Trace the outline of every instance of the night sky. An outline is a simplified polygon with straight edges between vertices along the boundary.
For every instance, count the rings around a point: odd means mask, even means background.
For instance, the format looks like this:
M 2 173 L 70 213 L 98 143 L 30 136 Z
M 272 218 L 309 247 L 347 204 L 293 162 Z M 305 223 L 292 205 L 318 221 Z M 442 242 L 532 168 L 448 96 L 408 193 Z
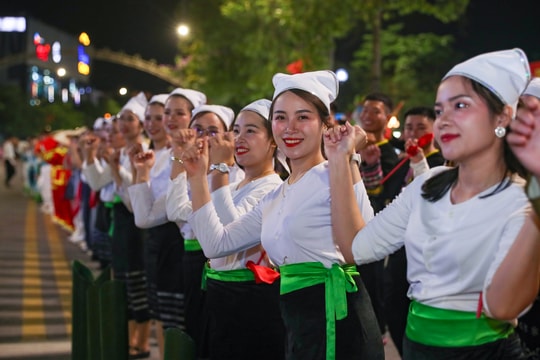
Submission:
M 178 40 L 175 30 L 180 14 L 175 16 L 175 8 L 182 3 L 178 0 L 93 0 L 88 2 L 51 0 L 44 1 L 15 0 L 17 1 L 3 1 L 0 7 L 0 15 L 28 15 L 75 36 L 84 30 L 91 36 L 93 46 L 134 54 L 139 54 L 146 59 L 153 59 L 162 64 L 173 64 Z M 465 58 L 484 52 L 516 47 L 522 48 L 527 54 L 530 61 L 540 60 L 540 0 L 471 0 L 466 14 L 457 22 L 446 26 L 428 20 L 417 24 L 419 30 L 453 34 L 455 38 L 454 47 L 463 53 Z M 100 89 L 116 89 L 121 85 L 136 87 L 153 91 L 165 90 L 167 84 L 148 75 L 119 66 L 106 63 L 94 62 L 91 84 Z M 356 42 L 350 38 L 346 41 L 340 42 L 336 54 L 344 60 L 348 58 Z

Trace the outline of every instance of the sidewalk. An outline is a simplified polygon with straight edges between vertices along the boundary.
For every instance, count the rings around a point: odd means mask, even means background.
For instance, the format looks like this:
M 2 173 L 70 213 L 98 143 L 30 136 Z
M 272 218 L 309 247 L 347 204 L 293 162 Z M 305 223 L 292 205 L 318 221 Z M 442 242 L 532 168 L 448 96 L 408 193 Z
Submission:
M 71 360 L 71 262 L 77 259 L 97 273 L 97 264 L 90 260 L 90 256 L 68 240 L 68 233 L 52 222 L 49 216 L 41 212 L 39 204 L 24 194 L 20 166 L 10 188 L 4 188 L 4 171 L 3 164 L 0 168 L 0 264 L 0 359 L 21 360 Z M 399 360 L 400 358 L 390 339 L 385 348 L 386 360 Z M 156 341 L 151 339 L 151 360 L 159 360 Z
M 70 359 L 71 313 L 71 261 L 77 259 L 93 267 L 88 256 L 74 244 L 67 240 L 68 234 L 51 221 L 51 217 L 41 212 L 39 204 L 24 194 L 19 163 L 16 176 L 12 179 L 10 188 L 3 187 L 4 169 L 1 165 L 0 174 L 2 181 L 0 191 L 0 359 Z

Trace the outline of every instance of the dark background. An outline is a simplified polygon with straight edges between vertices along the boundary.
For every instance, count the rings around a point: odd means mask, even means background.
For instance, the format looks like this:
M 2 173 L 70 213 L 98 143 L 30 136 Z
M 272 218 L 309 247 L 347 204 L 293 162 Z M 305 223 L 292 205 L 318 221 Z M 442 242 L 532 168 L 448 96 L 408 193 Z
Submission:
M 69 1 L 51 0 L 45 1 L 13 0 L 8 3 L 4 0 L 0 6 L 0 15 L 28 15 L 75 36 L 84 30 L 89 34 L 94 47 L 122 51 L 132 55 L 139 54 L 145 59 L 154 59 L 160 64 L 173 64 L 179 40 L 175 32 L 176 25 L 190 16 L 183 11 L 186 0 L 113 0 Z M 540 60 L 540 0 L 471 0 L 465 15 L 457 22 L 446 25 L 422 16 L 412 16 L 406 19 L 407 29 L 411 31 L 424 31 L 442 34 L 449 33 L 455 36 L 454 48 L 462 54 L 464 59 L 484 52 L 516 47 L 522 48 L 527 54 L 530 61 Z M 103 62 L 94 62 L 91 80 L 93 86 L 99 89 L 112 90 L 124 86 L 158 92 L 163 92 L 168 84 L 149 75 L 123 67 Z M 338 42 L 336 52 L 337 62 L 343 63 L 351 60 L 353 52 L 358 45 L 358 36 L 353 33 Z

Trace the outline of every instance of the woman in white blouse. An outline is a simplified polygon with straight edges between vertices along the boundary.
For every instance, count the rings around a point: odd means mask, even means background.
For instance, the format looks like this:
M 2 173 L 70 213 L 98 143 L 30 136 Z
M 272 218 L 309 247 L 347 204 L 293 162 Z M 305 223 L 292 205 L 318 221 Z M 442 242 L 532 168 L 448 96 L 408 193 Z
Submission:
M 347 164 L 355 140 L 350 125 L 328 133 L 326 139 L 330 165 L 334 230 L 338 244 L 348 262 L 365 263 L 380 259 L 405 245 L 407 254 L 410 307 L 403 347 L 404 359 L 519 359 L 523 356 L 511 323 L 520 311 L 508 311 L 499 305 L 500 291 L 494 291 L 500 284 L 499 268 L 515 241 L 538 239 L 538 230 L 520 234 L 523 225 L 531 223 L 530 208 L 523 189 L 523 168 L 513 155 L 504 139 L 507 128 L 515 115 L 519 97 L 527 85 L 530 75 L 526 56 L 519 48 L 480 55 L 455 66 L 445 75 L 438 88 L 435 105 L 436 117 L 434 132 L 445 158 L 457 164 L 454 168 L 435 168 L 420 176 L 405 188 L 400 196 L 372 220 L 363 218 L 356 205 L 347 198 L 352 195 L 352 187 L 346 175 L 349 171 Z M 537 267 L 530 272 L 538 277 Z
M 280 307 L 287 335 L 286 359 L 384 359 L 381 337 L 369 298 L 354 265 L 347 265 L 334 240 L 331 218 L 328 168 L 321 148 L 323 131 L 329 123 L 330 104 L 337 96 L 339 83 L 334 73 L 329 71 L 317 71 L 292 75 L 276 74 L 273 79 L 275 90 L 270 114 L 274 139 L 278 147 L 289 160 L 292 173 L 283 184 L 269 193 L 250 211 L 225 227 L 221 223 L 202 177 L 205 173 L 195 170 L 203 166 L 199 162 L 206 157 L 207 141 L 203 139 L 202 157 L 192 155 L 184 160 L 192 192 L 193 212 L 189 220 L 207 256 L 211 258 L 233 254 L 260 244 L 264 247 L 271 261 L 280 270 Z M 362 182 L 357 176 L 353 198 L 357 200 L 366 218 L 372 218 L 373 212 Z
M 113 207 L 112 244 L 112 267 L 115 279 L 125 281 L 128 307 L 128 323 L 130 347 L 129 351 L 132 356 L 144 356 L 149 353 L 150 315 L 148 305 L 147 292 L 143 254 L 143 231 L 135 226 L 134 218 L 126 189 L 133 182 L 129 151 L 135 147 L 146 147 L 143 138 L 143 128 L 142 123 L 147 102 L 145 94 L 141 92 L 136 96 L 131 98 L 122 108 L 116 121 L 118 125 L 118 130 L 125 140 L 126 144 L 123 148 L 114 151 L 109 157 L 108 163 L 103 164 L 93 159 L 88 159 L 83 165 L 83 172 L 91 188 L 97 190 L 107 185 L 112 181 L 114 189 Z
M 183 272 L 185 299 L 185 313 L 186 331 L 195 341 L 197 348 L 197 357 L 203 357 L 208 356 L 208 315 L 205 303 L 205 295 L 201 287 L 203 272 L 207 260 L 191 227 L 187 222 L 187 218 L 191 212 L 191 204 L 184 166 L 180 157 L 195 141 L 195 139 L 207 135 L 217 139 L 222 137 L 229 129 L 234 119 L 234 113 L 232 109 L 219 105 L 200 105 L 193 110 L 191 120 L 187 129 L 180 129 L 173 137 L 171 174 L 168 186 L 166 200 L 166 207 L 168 219 L 177 223 L 180 229 L 184 241 Z M 222 159 L 215 166 L 217 172 L 227 172 L 231 181 L 239 181 L 244 178 L 244 172 L 234 163 L 234 156 L 229 159 Z
M 261 359 L 276 360 L 284 358 L 285 342 L 285 333 L 279 309 L 279 281 L 275 281 L 277 273 L 271 270 L 265 251 L 259 244 L 249 249 L 225 257 L 209 259 L 205 270 L 206 300 L 210 320 L 209 339 L 210 358 L 214 360 L 221 359 Z M 272 136 L 269 112 L 271 101 L 264 99 L 260 99 L 249 104 L 240 111 L 234 123 L 232 134 L 208 138 L 210 149 L 209 157 L 199 164 L 200 178 L 205 181 L 210 158 L 214 163 L 229 162 L 233 159 L 242 167 L 246 177 L 240 181 L 229 183 L 229 172 L 222 172 L 217 169 L 210 171 L 206 196 L 211 197 L 221 222 L 227 224 L 237 219 L 255 206 L 263 196 L 281 184 L 282 180 L 274 170 L 274 162 L 276 146 Z M 191 149 L 187 150 L 185 156 L 194 151 L 198 152 L 197 143 Z

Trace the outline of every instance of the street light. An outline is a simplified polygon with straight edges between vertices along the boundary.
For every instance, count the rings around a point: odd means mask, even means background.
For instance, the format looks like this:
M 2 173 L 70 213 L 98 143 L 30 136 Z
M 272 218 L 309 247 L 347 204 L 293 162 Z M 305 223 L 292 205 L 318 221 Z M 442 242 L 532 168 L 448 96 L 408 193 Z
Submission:
M 190 30 L 188 26 L 184 24 L 180 24 L 177 28 L 177 34 L 181 37 L 185 37 L 189 34 Z
M 340 68 L 336 70 L 336 75 L 338 79 L 338 81 L 342 82 L 346 82 L 348 80 L 349 76 L 349 75 L 346 69 L 342 68 Z

